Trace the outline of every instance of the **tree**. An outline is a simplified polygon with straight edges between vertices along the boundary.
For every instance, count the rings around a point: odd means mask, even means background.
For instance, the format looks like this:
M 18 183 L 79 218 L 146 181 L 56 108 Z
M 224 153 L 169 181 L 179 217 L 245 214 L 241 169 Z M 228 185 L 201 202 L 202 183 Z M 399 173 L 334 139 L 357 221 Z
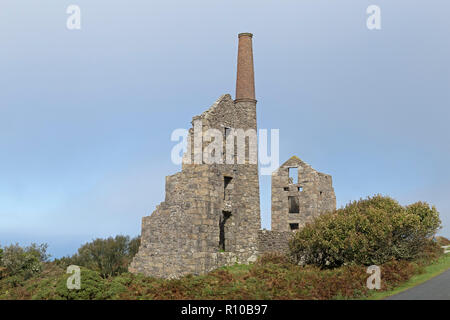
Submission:
M 26 247 L 22 247 L 17 243 L 3 248 L 0 253 L 0 266 L 3 270 L 3 273 L 7 276 L 17 276 L 21 278 L 27 279 L 38 273 L 42 270 L 42 263 L 48 261 L 50 255 L 47 254 L 47 244 L 42 244 L 38 245 L 34 243 Z
M 135 254 L 136 254 L 140 244 L 140 237 L 137 237 L 130 240 L 129 236 L 118 235 L 114 238 L 110 237 L 106 239 L 102 239 L 98 238 L 89 243 L 84 244 L 83 246 L 79 248 L 77 254 L 69 258 L 64 258 L 60 260 L 67 264 L 73 264 L 81 266 L 97 271 L 104 277 L 114 276 L 127 271 L 128 266 Z

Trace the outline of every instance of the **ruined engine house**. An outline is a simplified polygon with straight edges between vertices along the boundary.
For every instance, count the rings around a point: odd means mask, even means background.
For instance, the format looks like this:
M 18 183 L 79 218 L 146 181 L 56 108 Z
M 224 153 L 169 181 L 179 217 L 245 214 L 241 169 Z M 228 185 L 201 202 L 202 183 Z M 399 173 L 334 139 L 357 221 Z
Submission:
M 245 161 L 238 163 L 237 150 L 233 147 L 234 163 L 207 163 L 201 159 L 195 159 L 194 149 L 206 148 L 208 143 L 195 137 L 196 132 L 205 132 L 213 128 L 222 135 L 226 142 L 231 128 L 238 128 L 248 132 L 257 131 L 255 88 L 253 64 L 252 33 L 240 33 L 239 37 L 237 70 L 236 95 L 234 101 L 229 94 L 222 95 L 208 110 L 193 118 L 188 140 L 194 143 L 183 156 L 191 161 L 183 161 L 181 171 L 166 178 L 165 199 L 152 214 L 142 219 L 141 246 L 129 268 L 130 272 L 165 278 L 178 277 L 187 274 L 202 274 L 224 265 L 253 262 L 262 252 L 286 250 L 291 233 L 299 228 L 319 214 L 336 209 L 336 201 L 332 185 L 331 176 L 317 172 L 298 158 L 292 157 L 272 174 L 272 231 L 261 230 L 258 164 L 248 159 L 257 146 L 250 147 L 248 142 L 245 147 Z M 295 169 L 297 173 L 296 179 L 290 179 L 288 172 Z M 222 150 L 226 153 L 226 144 Z

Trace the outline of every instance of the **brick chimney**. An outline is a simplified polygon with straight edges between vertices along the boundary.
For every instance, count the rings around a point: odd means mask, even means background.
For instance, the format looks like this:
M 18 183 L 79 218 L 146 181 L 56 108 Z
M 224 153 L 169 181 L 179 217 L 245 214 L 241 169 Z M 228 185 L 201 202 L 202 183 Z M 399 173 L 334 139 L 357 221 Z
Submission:
M 254 70 L 253 63 L 252 40 L 252 33 L 241 33 L 237 36 L 239 37 L 238 51 L 237 74 L 236 89 L 236 93 L 235 102 L 244 102 L 242 101 L 256 102 L 255 97 Z

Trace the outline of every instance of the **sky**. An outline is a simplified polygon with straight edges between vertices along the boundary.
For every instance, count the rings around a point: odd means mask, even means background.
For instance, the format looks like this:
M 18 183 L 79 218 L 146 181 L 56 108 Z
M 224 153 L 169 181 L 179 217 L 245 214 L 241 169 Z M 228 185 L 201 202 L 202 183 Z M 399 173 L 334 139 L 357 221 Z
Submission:
M 440 0 L 360 0 L 237 1 L 233 0 L 181 1 L 1 0 L 0 8 L 0 244 L 46 242 L 53 257 L 73 254 L 82 244 L 96 238 L 124 234 L 136 237 L 140 232 L 142 217 L 150 214 L 164 198 L 164 178 L 181 169 L 170 161 L 171 150 L 176 143 L 170 140 L 172 130 L 190 127 L 191 118 L 208 109 L 222 94 L 230 93 L 234 98 L 238 32 L 253 32 L 253 40 L 258 124 L 259 128 L 280 130 L 280 163 L 296 155 L 319 171 L 332 175 L 338 206 L 375 194 L 389 195 L 404 205 L 423 200 L 437 207 L 444 225 L 439 234 L 450 237 L 450 133 L 449 129 L 450 75 L 449 2 Z M 262 227 L 270 229 L 270 176 L 260 176 Z M 81 10 L 81 30 L 69 30 L 66 26 L 68 5 L 78 5 Z M 377 4 L 381 10 L 381 30 L 368 30 L 366 8 Z

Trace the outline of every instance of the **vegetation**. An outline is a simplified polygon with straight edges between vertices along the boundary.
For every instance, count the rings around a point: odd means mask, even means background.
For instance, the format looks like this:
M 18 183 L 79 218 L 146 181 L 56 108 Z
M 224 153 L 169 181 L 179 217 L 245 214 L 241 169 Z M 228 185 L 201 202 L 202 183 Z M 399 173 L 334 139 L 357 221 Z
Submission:
M 423 268 L 423 271 L 413 276 L 407 281 L 398 286 L 391 290 L 383 291 L 376 291 L 369 295 L 368 299 L 374 300 L 378 300 L 401 292 L 416 286 L 442 273 L 450 268 L 450 254 L 444 254 L 439 259 L 435 260 L 430 264 Z
M 0 279 L 0 299 L 140 299 L 362 299 L 373 298 L 373 291 L 368 290 L 366 286 L 367 275 L 366 267 L 353 265 L 343 266 L 339 268 L 322 270 L 313 266 L 299 266 L 291 263 L 286 257 L 278 255 L 264 255 L 253 265 L 237 265 L 221 268 L 202 276 L 186 276 L 179 279 L 164 280 L 127 273 L 106 278 L 101 277 L 100 272 L 81 268 L 81 290 L 68 290 L 66 284 L 68 276 L 65 269 L 53 262 L 46 263 L 43 272 L 14 287 L 10 286 L 5 279 Z M 381 292 L 389 292 L 415 275 L 424 273 L 426 264 L 438 261 L 440 254 L 433 251 L 421 260 L 415 261 L 391 261 L 381 265 L 382 283 Z M 450 255 L 446 254 L 445 268 L 450 268 Z
M 0 249 L 0 278 L 7 278 L 9 285 L 15 286 L 41 272 L 44 262 L 48 261 L 50 256 L 46 253 L 47 248 L 47 244 L 38 245 L 34 243 L 27 247 L 22 247 L 17 244 L 13 244 Z
M 296 233 L 290 244 L 290 250 L 295 262 L 316 266 L 322 268 L 334 268 L 349 264 L 360 265 L 379 265 L 394 260 L 404 260 L 411 261 L 420 257 L 421 253 L 428 247 L 434 245 L 430 239 L 437 232 L 441 225 L 438 211 L 426 203 L 420 202 L 404 207 L 391 198 L 378 195 L 371 198 L 350 203 L 346 207 L 331 213 L 322 215 Z
M 131 262 L 132 259 L 137 252 L 140 244 L 140 236 L 132 239 L 128 236 L 119 235 L 114 238 L 110 237 L 106 239 L 96 239 L 89 243 L 87 243 L 78 249 L 78 253 L 70 257 L 65 257 L 55 261 L 58 264 L 63 267 L 74 265 L 82 266 L 91 270 L 99 272 L 100 276 L 104 278 L 118 275 L 127 271 L 128 266 Z

